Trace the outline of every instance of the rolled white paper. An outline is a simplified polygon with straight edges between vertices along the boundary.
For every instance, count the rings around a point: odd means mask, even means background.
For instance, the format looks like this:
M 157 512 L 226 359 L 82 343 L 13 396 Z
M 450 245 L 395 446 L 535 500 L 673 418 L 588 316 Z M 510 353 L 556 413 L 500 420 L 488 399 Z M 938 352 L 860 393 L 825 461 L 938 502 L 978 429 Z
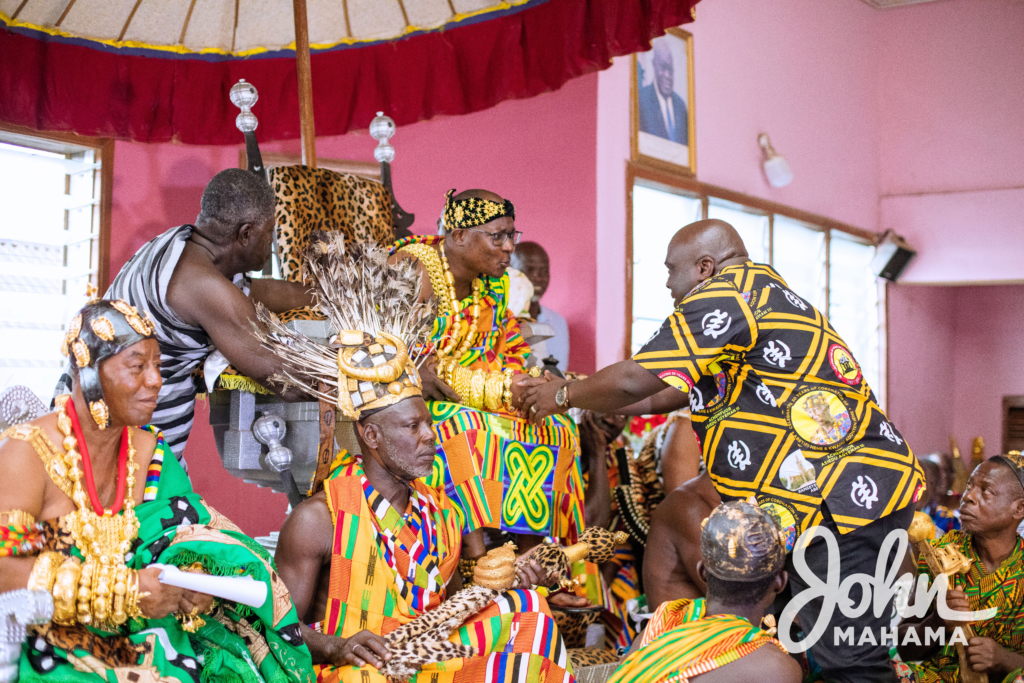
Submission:
M 267 598 L 267 587 L 265 583 L 257 581 L 250 577 L 222 577 L 182 571 L 176 567 L 167 565 L 151 565 L 161 567 L 162 570 L 158 578 L 161 583 L 217 597 L 257 608 L 262 607 Z

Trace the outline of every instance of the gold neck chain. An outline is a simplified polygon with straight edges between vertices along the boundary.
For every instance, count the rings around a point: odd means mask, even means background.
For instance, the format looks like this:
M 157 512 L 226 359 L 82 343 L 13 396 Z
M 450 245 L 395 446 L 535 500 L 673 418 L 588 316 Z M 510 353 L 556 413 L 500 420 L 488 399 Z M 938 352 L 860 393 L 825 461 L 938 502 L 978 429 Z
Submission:
M 132 610 L 125 600 L 126 594 L 131 592 L 130 580 L 124 559 L 138 533 L 139 525 L 134 510 L 134 493 L 135 475 L 138 465 L 135 460 L 136 451 L 132 443 L 132 429 L 127 429 L 127 470 L 122 515 L 112 515 L 108 508 L 102 516 L 95 514 L 82 482 L 81 456 L 78 449 L 78 441 L 73 432 L 72 422 L 66 411 L 69 394 L 56 399 L 58 410 L 57 425 L 63 435 L 64 459 L 68 477 L 73 481 L 71 497 L 78 509 L 69 515 L 68 527 L 77 547 L 83 556 L 77 604 L 77 622 L 101 628 L 118 627 L 127 620 Z
M 474 278 L 472 285 L 472 310 L 470 318 L 466 316 L 466 308 L 461 306 L 456 291 L 453 276 L 445 252 L 443 239 L 439 246 L 442 267 L 447 285 L 450 304 L 453 315 L 452 327 L 453 331 L 446 346 L 442 348 L 440 344 L 437 351 L 439 358 L 451 357 L 456 360 L 460 359 L 472 346 L 475 338 L 475 328 L 479 322 L 480 312 L 480 300 L 483 284 L 480 278 Z M 465 333 L 464 337 L 460 334 L 465 323 Z M 457 340 L 462 337 L 462 344 L 457 346 Z

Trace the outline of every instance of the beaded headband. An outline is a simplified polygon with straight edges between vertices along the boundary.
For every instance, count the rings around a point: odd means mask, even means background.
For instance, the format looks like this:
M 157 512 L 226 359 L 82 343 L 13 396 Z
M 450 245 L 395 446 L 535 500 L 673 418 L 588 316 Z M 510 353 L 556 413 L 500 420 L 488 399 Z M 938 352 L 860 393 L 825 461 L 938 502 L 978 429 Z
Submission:
M 91 414 L 98 427 L 102 430 L 111 424 L 109 410 L 105 400 L 99 374 L 100 362 L 143 340 L 156 338 L 154 323 L 147 313 L 143 319 L 135 307 L 121 300 L 94 300 L 81 309 L 72 321 L 61 346 L 61 353 L 73 361 L 77 368 L 79 384 Z
M 497 202 L 486 199 L 473 197 L 459 200 L 453 199 L 456 189 L 451 189 L 446 194 L 446 201 L 443 216 L 444 231 L 449 232 L 458 229 L 478 227 L 498 218 L 508 216 L 514 219 L 515 215 L 514 205 L 508 200 Z

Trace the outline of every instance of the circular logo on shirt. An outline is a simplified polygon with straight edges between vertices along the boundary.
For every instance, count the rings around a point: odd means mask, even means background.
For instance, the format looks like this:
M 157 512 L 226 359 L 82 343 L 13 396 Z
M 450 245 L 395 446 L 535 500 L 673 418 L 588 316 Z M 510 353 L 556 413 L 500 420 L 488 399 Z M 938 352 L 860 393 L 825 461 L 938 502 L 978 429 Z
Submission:
M 773 498 L 758 501 L 758 506 L 773 518 L 780 530 L 780 538 L 787 553 L 791 552 L 795 544 L 798 528 L 795 509 L 790 505 L 778 499 Z
M 859 384 L 862 378 L 862 374 L 858 364 L 854 359 L 851 353 L 844 347 L 838 344 L 832 344 L 828 351 L 828 360 L 835 374 L 840 381 L 852 386 Z
M 802 452 L 798 449 L 786 457 L 779 467 L 778 474 L 780 481 L 785 488 L 790 491 L 804 493 L 817 491 L 816 474 L 815 468 L 804 456 Z
M 789 424 L 798 437 L 808 444 L 815 446 L 830 446 L 841 442 L 851 433 L 852 419 L 848 409 L 839 394 L 829 389 L 818 387 L 808 387 L 797 394 L 790 406 L 787 416 Z
M 677 370 L 672 369 L 663 371 L 658 374 L 659 378 L 671 386 L 685 393 L 689 392 L 693 385 L 692 381 L 684 372 Z

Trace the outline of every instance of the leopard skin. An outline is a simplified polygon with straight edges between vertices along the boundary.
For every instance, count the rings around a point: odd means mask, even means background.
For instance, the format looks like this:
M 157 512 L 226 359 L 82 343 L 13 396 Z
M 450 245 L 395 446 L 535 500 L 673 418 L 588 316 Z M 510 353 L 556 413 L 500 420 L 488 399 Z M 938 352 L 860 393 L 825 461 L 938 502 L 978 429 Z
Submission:
M 303 166 L 280 166 L 269 170 L 269 179 L 275 194 L 275 213 L 281 262 L 281 271 L 283 279 L 301 282 L 301 255 L 309 244 L 310 236 L 316 231 L 343 231 L 349 240 L 385 243 L 394 239 L 394 231 L 391 194 L 382 184 L 359 176 Z

